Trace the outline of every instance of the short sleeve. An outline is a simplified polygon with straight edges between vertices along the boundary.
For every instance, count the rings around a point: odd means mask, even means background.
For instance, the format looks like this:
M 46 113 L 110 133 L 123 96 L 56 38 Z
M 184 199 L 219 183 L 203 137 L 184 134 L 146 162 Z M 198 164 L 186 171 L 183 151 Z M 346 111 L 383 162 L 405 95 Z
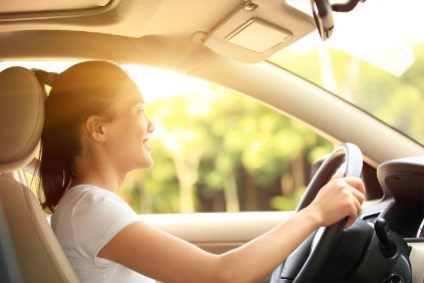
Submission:
M 118 196 L 108 191 L 98 188 L 91 188 L 76 204 L 73 210 L 71 218 L 71 222 L 75 243 L 78 250 L 84 257 L 88 257 L 93 262 L 99 266 L 107 265 L 107 261 L 96 257 L 101 248 L 111 240 L 117 233 L 130 224 L 139 220 L 137 214 Z

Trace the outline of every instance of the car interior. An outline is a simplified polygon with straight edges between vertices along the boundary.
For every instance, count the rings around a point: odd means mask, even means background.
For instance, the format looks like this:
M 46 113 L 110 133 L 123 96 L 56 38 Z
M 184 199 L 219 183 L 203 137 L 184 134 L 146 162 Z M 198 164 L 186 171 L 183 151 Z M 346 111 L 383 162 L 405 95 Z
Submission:
M 223 0 L 211 1 L 189 0 L 133 0 L 23 1 L 2 0 L 0 7 L 0 63 L 11 63 L 0 70 L 0 282 L 79 282 L 54 233 L 36 195 L 31 191 L 25 174 L 37 174 L 38 155 L 44 118 L 44 104 L 47 94 L 30 68 L 20 66 L 20 61 L 63 61 L 106 60 L 119 63 L 162 68 L 228 87 L 237 91 L 280 113 L 303 123 L 337 145 L 333 152 L 313 165 L 317 168 L 297 210 L 306 206 L 340 166 L 345 166 L 347 175 L 361 177 L 367 188 L 367 198 L 361 215 L 351 229 L 343 230 L 343 223 L 318 230 L 262 282 L 278 283 L 337 282 L 424 282 L 424 148 L 422 142 L 415 140 L 389 125 L 373 117 L 355 105 L 269 61 L 270 56 L 311 35 L 317 41 L 331 41 L 333 33 L 339 32 L 333 13 L 347 14 L 379 0 L 335 2 L 324 0 L 301 1 L 277 0 Z M 293 211 L 269 211 L 267 212 L 164 214 L 143 215 L 143 221 L 184 239 L 210 252 L 221 253 L 237 247 L 270 229 L 291 215 Z

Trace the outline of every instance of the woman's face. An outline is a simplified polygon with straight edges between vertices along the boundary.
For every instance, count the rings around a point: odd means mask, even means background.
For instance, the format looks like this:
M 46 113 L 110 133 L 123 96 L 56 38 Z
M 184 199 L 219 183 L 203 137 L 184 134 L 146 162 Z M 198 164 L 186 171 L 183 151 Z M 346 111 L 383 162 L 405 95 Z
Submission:
M 113 106 L 113 118 L 105 124 L 106 144 L 109 153 L 118 170 L 126 172 L 136 169 L 148 168 L 152 166 L 153 162 L 151 155 L 151 148 L 148 143 L 149 139 L 149 134 L 153 132 L 154 128 L 153 123 L 147 117 L 145 113 L 145 106 L 141 96 L 138 92 L 132 91 L 120 95 L 118 100 Z

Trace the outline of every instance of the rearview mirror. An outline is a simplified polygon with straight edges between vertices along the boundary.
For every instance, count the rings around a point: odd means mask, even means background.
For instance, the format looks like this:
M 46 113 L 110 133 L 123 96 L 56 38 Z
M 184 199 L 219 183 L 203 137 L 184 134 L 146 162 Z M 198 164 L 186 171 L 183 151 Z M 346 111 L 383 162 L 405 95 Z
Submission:
M 365 2 L 365 0 L 349 0 L 344 3 L 330 4 L 330 0 L 311 0 L 311 5 L 314 18 L 316 26 L 320 35 L 321 39 L 324 40 L 328 39 L 331 35 L 333 31 L 334 27 L 334 22 L 332 13 L 333 11 L 338 12 L 348 12 L 354 9 L 359 2 Z

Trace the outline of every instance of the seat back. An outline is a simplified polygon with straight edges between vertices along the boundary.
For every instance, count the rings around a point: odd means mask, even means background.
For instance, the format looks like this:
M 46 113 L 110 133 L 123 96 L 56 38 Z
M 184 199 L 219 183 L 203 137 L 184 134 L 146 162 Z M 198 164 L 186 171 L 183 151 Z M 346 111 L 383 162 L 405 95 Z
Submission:
M 3 209 L 0 201 L 0 282 L 8 283 L 11 282 L 15 283 L 19 283 L 23 282 L 20 271 L 19 271 L 17 263 L 16 256 L 12 247 L 10 238 L 9 231 L 5 223 L 5 219 L 3 213 Z
M 17 264 L 24 282 L 44 283 L 49 282 L 79 282 L 53 232 L 41 207 L 38 200 L 29 188 L 17 181 L 13 172 L 23 167 L 33 159 L 37 151 L 41 135 L 44 117 L 44 96 L 43 91 L 34 74 L 25 68 L 17 67 L 12 67 L 0 72 L 0 202 L 12 244 L 12 248 L 17 259 Z

